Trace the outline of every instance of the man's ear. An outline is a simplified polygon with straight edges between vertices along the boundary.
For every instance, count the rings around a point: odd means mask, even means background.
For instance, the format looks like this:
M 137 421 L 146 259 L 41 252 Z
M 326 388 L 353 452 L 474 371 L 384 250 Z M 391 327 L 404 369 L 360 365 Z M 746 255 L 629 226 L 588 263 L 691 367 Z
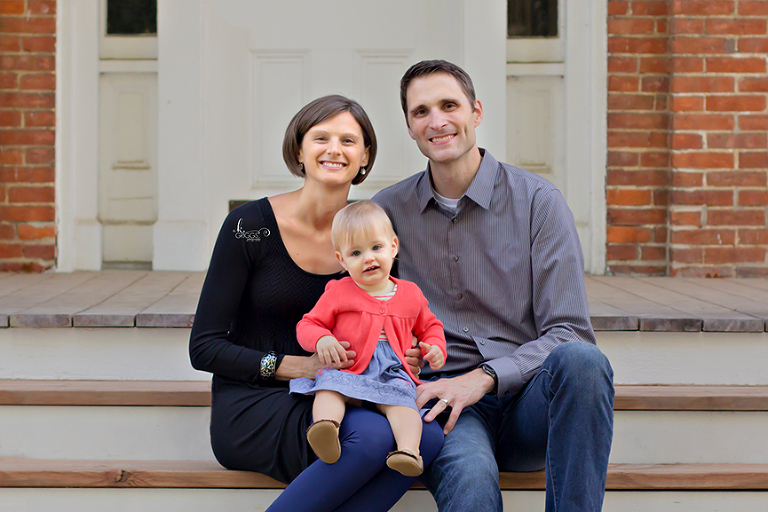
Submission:
M 481 103 L 479 100 L 475 100 L 474 119 L 474 125 L 475 127 L 479 126 L 482 120 L 483 116 L 483 108 Z
M 336 258 L 344 269 L 348 271 L 348 269 L 340 252 L 336 251 L 335 254 Z

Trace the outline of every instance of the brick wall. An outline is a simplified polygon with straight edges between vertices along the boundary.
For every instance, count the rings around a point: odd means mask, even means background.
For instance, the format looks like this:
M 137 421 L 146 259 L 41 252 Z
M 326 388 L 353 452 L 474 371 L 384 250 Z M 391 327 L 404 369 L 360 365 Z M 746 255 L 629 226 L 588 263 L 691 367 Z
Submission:
M 0 270 L 40 271 L 54 266 L 56 245 L 54 192 L 55 62 L 56 0 L 0 0 Z
M 609 71 L 607 203 L 607 270 L 617 273 L 723 277 L 768 275 L 766 260 L 768 237 L 766 226 L 768 147 L 768 74 L 765 61 L 768 50 L 768 0 L 683 0 L 661 1 L 610 1 L 608 27 Z

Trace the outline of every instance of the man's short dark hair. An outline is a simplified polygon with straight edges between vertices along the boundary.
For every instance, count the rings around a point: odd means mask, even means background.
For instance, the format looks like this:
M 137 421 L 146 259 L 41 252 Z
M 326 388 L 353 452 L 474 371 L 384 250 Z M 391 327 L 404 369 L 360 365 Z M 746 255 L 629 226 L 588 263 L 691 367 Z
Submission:
M 360 126 L 364 139 L 364 145 L 368 150 L 368 160 L 366 165 L 360 168 L 367 172 L 357 174 L 351 184 L 361 184 L 369 175 L 377 153 L 377 141 L 374 129 L 364 109 L 355 101 L 340 95 L 329 95 L 317 99 L 304 106 L 292 119 L 286 130 L 283 142 L 283 158 L 292 174 L 301 177 L 305 177 L 305 172 L 298 159 L 304 135 L 314 126 L 345 112 L 349 112 Z
M 402 78 L 400 84 L 400 97 L 402 109 L 408 123 L 407 91 L 408 87 L 413 80 L 420 77 L 438 73 L 445 73 L 454 77 L 462 88 L 469 101 L 471 107 L 474 111 L 476 96 L 472 80 L 466 72 L 458 66 L 445 60 L 425 60 L 412 65 L 405 73 Z

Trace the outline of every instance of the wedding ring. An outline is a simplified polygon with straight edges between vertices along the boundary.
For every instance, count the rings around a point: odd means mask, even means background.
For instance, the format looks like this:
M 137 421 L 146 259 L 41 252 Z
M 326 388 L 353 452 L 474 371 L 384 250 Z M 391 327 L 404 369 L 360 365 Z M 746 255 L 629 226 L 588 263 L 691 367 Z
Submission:
M 440 398 L 442 399 L 439 399 L 439 401 L 444 402 L 447 407 L 449 405 L 449 403 L 448 399 L 444 398 Z

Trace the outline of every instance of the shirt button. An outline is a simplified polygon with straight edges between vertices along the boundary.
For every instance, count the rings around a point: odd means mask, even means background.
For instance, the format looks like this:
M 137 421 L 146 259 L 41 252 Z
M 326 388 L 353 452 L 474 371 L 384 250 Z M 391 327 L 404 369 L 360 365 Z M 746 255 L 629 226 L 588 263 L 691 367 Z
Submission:
M 483 345 L 485 344 L 485 341 L 481 339 L 479 342 L 482 346 Z
M 459 299 L 461 299 L 463 295 L 460 293 L 458 294 L 457 294 L 456 298 Z
M 463 332 L 467 333 L 469 330 L 469 328 L 468 327 L 464 327 L 463 330 Z
M 453 257 L 454 261 L 458 261 L 459 260 L 459 256 L 458 255 L 454 255 Z
M 451 223 L 455 223 L 454 224 L 458 222 L 458 219 L 457 218 L 453 218 L 451 221 L 453 222 Z

